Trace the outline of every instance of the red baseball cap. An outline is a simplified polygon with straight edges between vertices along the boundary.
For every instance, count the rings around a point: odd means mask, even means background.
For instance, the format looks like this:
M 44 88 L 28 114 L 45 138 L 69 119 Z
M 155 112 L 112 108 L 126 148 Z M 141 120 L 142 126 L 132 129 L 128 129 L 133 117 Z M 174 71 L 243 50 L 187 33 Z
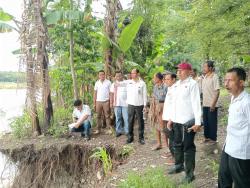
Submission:
M 178 69 L 187 70 L 192 70 L 192 65 L 188 63 L 183 62 L 183 63 L 178 64 L 176 68 Z

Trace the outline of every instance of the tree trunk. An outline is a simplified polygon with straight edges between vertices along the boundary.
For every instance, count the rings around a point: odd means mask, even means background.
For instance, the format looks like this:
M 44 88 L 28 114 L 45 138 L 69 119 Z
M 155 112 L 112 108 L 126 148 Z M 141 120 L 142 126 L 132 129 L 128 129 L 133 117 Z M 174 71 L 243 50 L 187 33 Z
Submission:
M 34 135 L 39 135 L 41 134 L 41 130 L 38 117 L 36 101 L 36 77 L 37 73 L 36 68 L 36 62 L 35 60 L 32 46 L 34 38 L 34 32 L 33 28 L 34 26 L 33 24 L 34 20 L 32 19 L 34 15 L 32 14 L 34 13 L 32 3 L 28 2 L 24 1 L 24 9 L 22 17 L 23 18 L 21 31 L 20 33 L 21 47 L 22 55 L 23 53 L 22 59 L 26 64 L 27 86 L 27 100 L 26 107 L 30 116 L 32 125 L 32 131 Z
M 47 132 L 48 129 L 50 125 L 51 120 L 53 116 L 53 110 L 50 91 L 49 77 L 48 64 L 49 62 L 47 53 L 46 48 L 48 39 L 47 34 L 47 28 L 44 22 L 41 9 L 42 5 L 40 0 L 33 0 L 34 6 L 35 21 L 36 37 L 36 44 L 37 50 L 36 54 L 37 62 L 40 68 L 41 80 L 43 107 L 44 122 L 43 120 L 45 132 Z
M 117 12 L 122 9 L 121 5 L 119 1 L 120 0 L 106 0 L 106 14 L 104 22 L 105 24 L 104 29 L 106 34 L 109 38 L 111 40 L 115 42 L 116 42 L 116 22 Z M 118 68 L 116 63 L 113 59 L 113 53 L 112 55 L 113 47 L 111 44 L 110 48 L 104 50 L 104 51 L 105 71 L 108 78 L 110 78 L 117 68 Z
M 70 30 L 69 34 L 70 40 L 70 63 L 72 78 L 73 83 L 74 99 L 78 99 L 79 97 L 78 89 L 77 84 L 77 79 L 74 66 L 74 50 L 73 52 L 74 44 L 73 31 L 72 26 L 72 22 L 70 19 Z M 72 11 L 73 4 L 72 0 L 70 0 L 70 3 L 71 9 Z

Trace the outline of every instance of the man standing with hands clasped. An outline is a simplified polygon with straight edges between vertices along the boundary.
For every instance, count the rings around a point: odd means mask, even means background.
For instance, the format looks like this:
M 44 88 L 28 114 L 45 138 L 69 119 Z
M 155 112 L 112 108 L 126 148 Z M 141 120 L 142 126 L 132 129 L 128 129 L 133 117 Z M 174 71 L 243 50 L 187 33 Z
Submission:
M 194 175 L 195 163 L 195 156 L 196 148 L 194 142 L 195 133 L 199 130 L 201 123 L 201 109 L 199 89 L 198 83 L 190 77 L 190 73 L 192 69 L 191 65 L 186 61 L 182 61 L 177 67 L 177 75 L 180 79 L 173 86 L 173 92 L 172 107 L 172 111 L 169 117 L 168 125 L 167 125 L 170 130 L 173 126 L 174 142 L 174 149 L 175 165 L 170 169 L 169 174 L 173 174 L 178 173 L 184 170 L 184 163 L 185 165 L 185 177 L 182 182 L 185 183 L 189 183 L 195 179 Z
M 250 94 L 244 90 L 244 83 L 246 79 L 246 71 L 242 68 L 232 68 L 227 71 L 225 78 L 224 84 L 226 88 L 232 95 L 231 102 L 229 108 L 228 122 L 226 139 L 221 156 L 221 159 L 219 171 L 219 178 L 218 180 L 219 184 L 218 188 L 232 188 L 233 182 L 235 188 L 250 188 Z

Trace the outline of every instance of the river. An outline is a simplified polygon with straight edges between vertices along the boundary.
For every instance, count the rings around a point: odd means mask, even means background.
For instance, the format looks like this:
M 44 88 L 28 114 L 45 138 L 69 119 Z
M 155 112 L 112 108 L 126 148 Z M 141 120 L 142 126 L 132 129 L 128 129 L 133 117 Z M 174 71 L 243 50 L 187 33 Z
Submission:
M 0 136 L 11 132 L 10 123 L 12 118 L 22 115 L 22 112 L 24 107 L 26 94 L 26 90 L 24 89 L 0 89 Z M 9 187 L 11 183 L 16 170 L 16 166 L 9 161 L 8 157 L 7 157 L 1 153 L 0 154 L 0 188 Z

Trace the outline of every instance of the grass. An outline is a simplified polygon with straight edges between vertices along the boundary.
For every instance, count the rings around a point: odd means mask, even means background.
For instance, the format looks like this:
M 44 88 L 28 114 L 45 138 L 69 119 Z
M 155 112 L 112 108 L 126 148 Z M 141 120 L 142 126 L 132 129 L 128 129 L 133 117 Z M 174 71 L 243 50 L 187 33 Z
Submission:
M 118 153 L 119 156 L 123 158 L 124 158 L 130 155 L 134 150 L 134 148 L 132 146 L 128 145 L 124 145 Z
M 0 82 L 0 89 L 22 89 L 26 88 L 26 83 L 21 83 L 7 82 Z
M 217 177 L 219 169 L 219 163 L 215 160 L 211 160 L 210 165 L 210 167 L 212 171 L 214 176 Z
M 135 172 L 130 172 L 128 175 L 127 179 L 119 184 L 118 187 L 121 188 L 166 188 L 189 188 L 193 188 L 193 184 L 177 185 L 176 182 L 175 182 L 164 175 L 164 170 L 160 168 L 149 168 L 141 175 Z
M 94 151 L 94 152 L 90 157 L 90 158 L 94 158 L 100 160 L 102 162 L 104 173 L 105 175 L 112 170 L 112 161 L 110 156 L 105 148 L 101 147 L 97 147 Z

